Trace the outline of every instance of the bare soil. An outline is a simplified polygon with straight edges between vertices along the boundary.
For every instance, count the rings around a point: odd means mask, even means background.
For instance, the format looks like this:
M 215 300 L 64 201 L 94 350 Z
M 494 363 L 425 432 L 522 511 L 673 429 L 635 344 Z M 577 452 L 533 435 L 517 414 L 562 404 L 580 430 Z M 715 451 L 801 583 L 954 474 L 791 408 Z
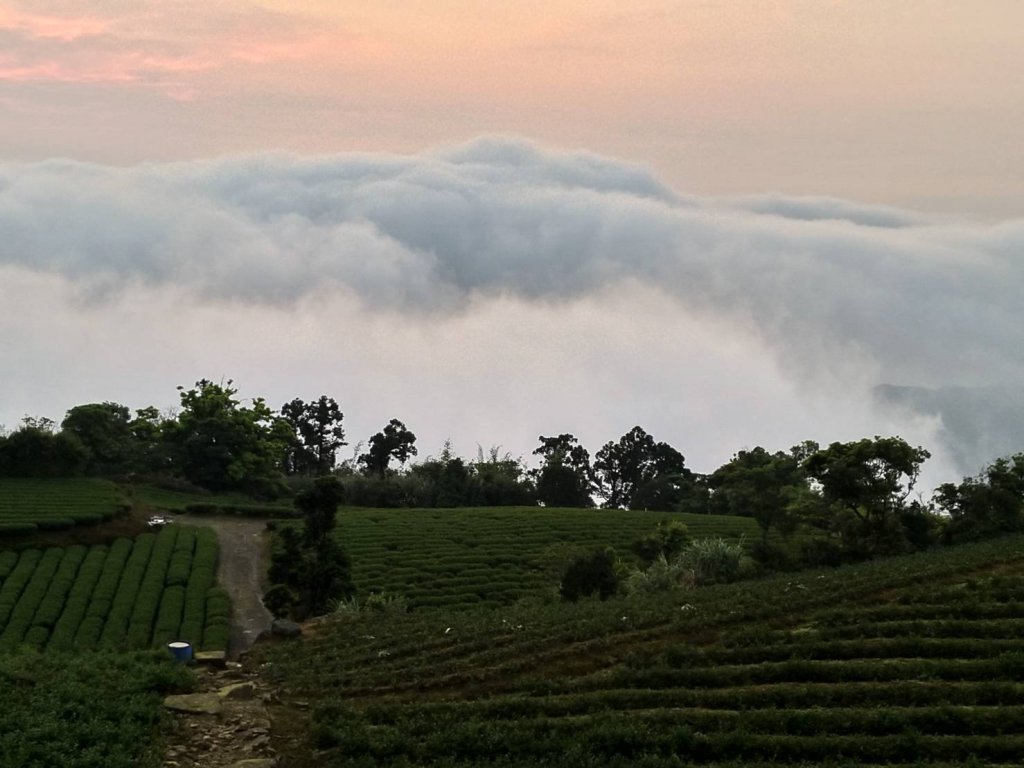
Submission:
M 273 617 L 262 604 L 261 597 L 266 588 L 264 579 L 267 567 L 266 558 L 265 521 L 232 517 L 214 516 L 198 516 L 182 514 L 173 516 L 176 523 L 214 528 L 217 534 L 220 550 L 217 578 L 219 584 L 226 589 L 232 599 L 233 613 L 229 638 L 228 657 L 234 659 L 249 650 L 261 633 L 270 629 Z

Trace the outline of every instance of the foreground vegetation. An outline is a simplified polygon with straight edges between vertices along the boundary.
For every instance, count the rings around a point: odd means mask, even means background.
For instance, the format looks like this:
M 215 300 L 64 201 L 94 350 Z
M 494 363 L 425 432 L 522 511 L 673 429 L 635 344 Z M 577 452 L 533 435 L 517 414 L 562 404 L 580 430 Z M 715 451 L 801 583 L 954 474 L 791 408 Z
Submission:
M 0 768 L 145 768 L 162 764 L 162 744 L 157 732 L 163 720 L 162 695 L 189 690 L 191 677 L 183 667 L 173 664 L 165 653 L 109 653 L 80 655 L 27 653 L 0 655 Z
M 457 608 L 481 605 L 494 607 L 511 603 L 525 596 L 552 593 L 566 564 L 579 552 L 610 545 L 627 556 L 632 543 L 651 532 L 664 519 L 684 522 L 692 539 L 718 535 L 730 541 L 754 542 L 759 535 L 756 523 L 748 517 L 610 510 L 515 507 L 509 508 L 417 509 L 341 509 L 334 534 L 352 560 L 352 578 L 357 594 L 387 593 L 403 595 L 414 608 L 436 607 Z
M 0 651 L 10 651 L 25 647 L 47 651 L 146 649 L 180 639 L 209 650 L 224 650 L 227 644 L 230 607 L 225 593 L 214 585 L 218 543 L 212 529 L 173 526 L 166 526 L 157 534 L 144 534 L 135 540 L 119 539 L 110 546 L 101 545 L 0 552 Z
M 1024 538 L 1010 538 L 823 571 L 813 571 L 730 585 L 573 604 L 525 602 L 495 610 L 402 612 L 389 610 L 350 613 L 325 622 L 303 643 L 261 650 L 287 702 L 313 702 L 307 721 L 308 764 L 345 766 L 396 765 L 683 765 L 692 763 L 746 765 L 805 764 L 1011 764 L 1024 757 L 1024 659 L 1015 640 L 1024 624 Z

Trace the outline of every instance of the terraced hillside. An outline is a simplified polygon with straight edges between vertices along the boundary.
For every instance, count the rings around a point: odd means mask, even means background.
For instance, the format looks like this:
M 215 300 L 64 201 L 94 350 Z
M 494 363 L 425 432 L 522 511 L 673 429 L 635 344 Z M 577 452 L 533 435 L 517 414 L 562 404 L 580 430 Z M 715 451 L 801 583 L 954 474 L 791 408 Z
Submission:
M 33 534 L 41 530 L 57 530 L 80 525 L 92 525 L 112 518 L 127 506 L 115 484 L 105 480 L 81 478 L 75 479 L 20 479 L 2 478 L 0 482 L 0 536 Z
M 323 623 L 308 640 L 262 651 L 284 700 L 278 720 L 305 728 L 307 737 L 291 764 L 343 766 L 398 765 L 434 766 L 925 765 L 1011 765 L 1024 760 L 1024 656 L 1017 638 L 1024 627 L 1024 538 L 1014 538 L 822 572 L 600 603 L 516 605 L 494 610 L 353 614 Z
M 613 546 L 625 553 L 630 543 L 654 530 L 660 521 L 668 519 L 684 521 L 692 538 L 718 535 L 730 540 L 753 541 L 761 534 L 753 519 L 731 516 L 695 515 L 629 511 L 518 507 L 508 508 L 412 509 L 344 509 L 339 513 L 336 535 L 352 559 L 353 579 L 360 594 L 386 591 L 403 595 L 416 607 L 443 607 L 497 606 L 510 603 L 524 596 L 550 590 L 574 551 Z
M 156 648 L 177 639 L 208 649 L 223 650 L 227 644 L 230 606 L 224 591 L 214 586 L 218 540 L 210 529 L 168 525 L 157 534 L 144 534 L 134 541 L 120 538 L 109 547 L 102 545 L 0 552 L 0 653 L 27 647 L 47 651 L 116 650 Z

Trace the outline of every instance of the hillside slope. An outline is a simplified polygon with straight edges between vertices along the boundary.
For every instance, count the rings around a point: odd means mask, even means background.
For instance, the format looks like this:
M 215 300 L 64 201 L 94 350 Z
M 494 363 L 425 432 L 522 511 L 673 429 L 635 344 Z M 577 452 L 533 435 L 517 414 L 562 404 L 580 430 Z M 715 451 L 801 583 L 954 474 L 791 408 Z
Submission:
M 620 766 L 839 764 L 1013 764 L 1024 758 L 1024 657 L 1017 639 L 1024 626 L 1024 537 L 1012 538 L 844 568 L 690 591 L 578 604 L 527 602 L 494 610 L 361 613 L 323 621 L 302 641 L 259 649 L 268 678 L 278 683 L 282 703 L 274 714 L 280 748 L 292 755 L 290 765 L 499 765 Z

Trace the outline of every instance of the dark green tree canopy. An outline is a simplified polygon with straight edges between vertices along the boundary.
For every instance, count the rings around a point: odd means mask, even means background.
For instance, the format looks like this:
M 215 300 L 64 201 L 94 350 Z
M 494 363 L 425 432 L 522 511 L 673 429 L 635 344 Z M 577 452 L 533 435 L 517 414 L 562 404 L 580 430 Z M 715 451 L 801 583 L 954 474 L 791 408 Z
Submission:
M 35 477 L 44 478 L 73 476 L 81 473 L 87 460 L 87 451 L 75 435 L 63 432 L 54 432 L 52 420 L 26 418 L 21 427 L 5 437 L 0 437 L 0 476 L 17 477 Z
M 291 474 L 316 475 L 325 475 L 333 471 L 337 463 L 337 450 L 348 444 L 344 441 L 343 414 L 335 400 L 323 394 L 318 400 L 307 403 L 299 399 L 295 399 L 281 407 L 282 418 L 292 427 L 294 441 L 286 459 L 285 471 Z
M 592 491 L 593 485 L 593 473 L 588 452 L 572 434 L 564 433 L 553 437 L 539 436 L 540 446 L 532 452 L 543 459 L 543 464 L 535 473 L 538 499 L 548 506 L 565 507 L 593 507 Z
M 657 441 L 638 425 L 614 442 L 608 442 L 595 456 L 594 467 L 599 493 L 604 497 L 606 508 L 645 508 L 666 511 L 676 509 L 694 488 L 695 480 L 693 473 L 686 467 L 683 455 L 667 443 Z
M 922 464 L 930 455 L 926 449 L 912 446 L 899 437 L 874 437 L 846 443 L 835 443 L 808 456 L 803 465 L 810 479 L 819 485 L 827 511 L 829 528 L 838 535 L 849 551 L 859 550 L 863 555 L 902 551 L 908 548 L 907 524 L 914 526 L 924 507 L 916 502 L 908 503 Z
M 417 437 L 400 421 L 392 418 L 382 431 L 371 436 L 367 453 L 360 455 L 359 462 L 367 474 L 386 475 L 392 458 L 404 466 L 410 457 L 417 455 L 418 451 L 414 444 Z
M 87 453 L 85 470 L 87 474 L 119 474 L 130 470 L 134 453 L 134 438 L 132 433 L 130 412 L 128 408 L 117 403 L 105 402 L 80 405 L 69 410 L 61 425 L 62 431 L 73 435 L 81 442 Z
M 275 416 L 262 398 L 254 398 L 248 408 L 236 397 L 237 391 L 230 379 L 224 386 L 203 378 L 191 389 L 180 388 L 181 410 L 176 421 L 168 422 L 165 428 L 166 437 L 173 450 L 173 458 L 180 473 L 187 479 L 203 487 L 214 490 L 233 489 L 260 492 L 264 486 L 274 484 L 280 475 L 279 460 L 284 448 L 279 439 L 280 432 L 274 428 Z
M 966 478 L 959 484 L 947 483 L 939 486 L 933 498 L 934 506 L 950 517 L 945 536 L 951 541 L 973 540 L 1018 531 L 1024 529 L 1024 452 L 998 459 L 977 476 Z
M 790 511 L 790 506 L 800 494 L 808 491 L 808 479 L 801 462 L 801 447 L 795 448 L 789 453 L 782 452 L 770 453 L 761 446 L 751 450 L 738 452 L 732 459 L 709 475 L 707 481 L 711 493 L 709 508 L 712 513 L 753 517 L 759 523 L 765 540 L 771 529 L 791 529 L 796 522 Z

